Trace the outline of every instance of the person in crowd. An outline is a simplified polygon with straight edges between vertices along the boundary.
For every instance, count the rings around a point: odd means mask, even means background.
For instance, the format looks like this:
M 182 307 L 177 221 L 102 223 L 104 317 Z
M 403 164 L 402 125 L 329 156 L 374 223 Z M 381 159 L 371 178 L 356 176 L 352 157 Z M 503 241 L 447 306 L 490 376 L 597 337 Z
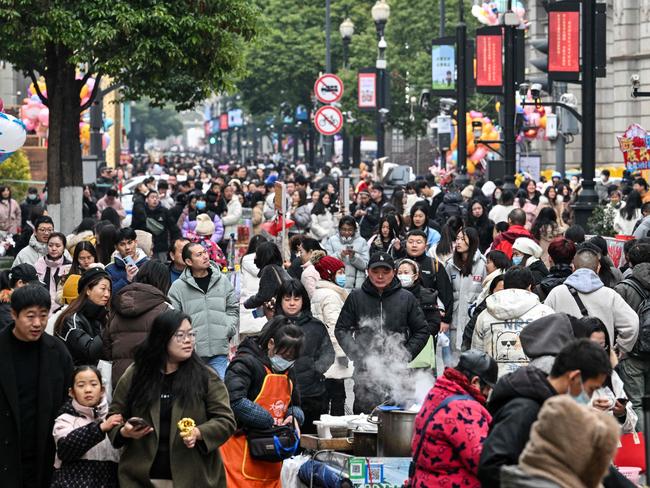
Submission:
M 268 240 L 262 235 L 254 235 L 249 242 L 246 253 L 241 259 L 240 263 L 241 271 L 239 333 L 241 338 L 251 334 L 255 334 L 259 333 L 266 321 L 264 316 L 257 317 L 249 310 L 245 309 L 243 305 L 245 301 L 256 293 L 259 288 L 260 280 L 259 276 L 260 270 L 255 263 L 257 247 L 262 243 Z
M 338 232 L 324 241 L 323 248 L 328 255 L 336 257 L 346 264 L 346 282 L 345 287 L 348 289 L 360 288 L 365 279 L 365 272 L 369 258 L 369 247 L 367 242 L 357 231 L 357 223 L 352 216 L 346 215 L 340 219 L 338 226 Z
M 443 226 L 441 230 L 441 240 L 434 246 L 430 247 L 427 253 L 430 256 L 437 259 L 443 264 L 447 262 L 452 256 L 455 248 L 456 241 L 456 237 L 461 230 L 465 227 L 462 217 L 452 216 L 448 220 Z
M 436 230 L 429 226 L 428 213 L 428 203 L 423 201 L 421 202 L 416 202 L 411 209 L 410 218 L 411 225 L 410 230 L 420 230 L 425 233 L 427 240 L 427 249 L 438 244 L 441 238 L 441 234 Z
M 478 306 L 490 294 L 489 290 L 493 279 L 503 274 L 512 266 L 511 262 L 503 252 L 499 251 L 489 251 L 485 256 L 485 267 L 486 275 L 482 283 L 482 290 L 474 302 L 474 306 Z
M 632 190 L 638 192 L 641 197 L 643 203 L 650 202 L 650 196 L 649 187 L 647 182 L 644 178 L 640 177 L 633 180 Z
M 414 295 L 403 289 L 395 275 L 395 265 L 391 256 L 385 253 L 377 253 L 368 261 L 368 276 L 360 289 L 353 290 L 344 304 L 335 328 L 335 335 L 340 345 L 348 357 L 355 362 L 354 383 L 355 399 L 353 409 L 355 414 L 368 413 L 385 400 L 382 393 L 375 388 L 369 377 L 365 360 L 371 352 L 389 357 L 398 351 L 391 351 L 387 336 L 394 335 L 401 338 L 404 348 L 410 357 L 409 361 L 416 357 L 424 347 L 431 333 L 430 329 Z
M 236 420 L 238 430 L 221 448 L 220 452 L 223 459 L 226 472 L 228 488 L 281 488 L 280 476 L 282 468 L 282 462 L 259 461 L 249 456 L 245 429 L 269 429 L 277 425 L 292 425 L 297 429 L 303 424 L 304 418 L 299 391 L 296 387 L 296 377 L 293 365 L 300 356 L 304 341 L 304 334 L 301 328 L 289 322 L 287 318 L 281 315 L 277 315 L 265 325 L 258 337 L 246 337 L 239 346 L 237 352 L 226 373 L 225 384 L 229 393 L 230 404 Z
M 514 266 L 523 266 L 531 270 L 534 281 L 534 286 L 536 286 L 547 276 L 549 272 L 545 264 L 541 259 L 543 251 L 541 247 L 532 239 L 524 237 L 519 237 L 514 242 L 512 246 L 512 261 Z
M 181 227 L 183 237 L 188 238 L 192 233 L 197 233 L 196 229 L 199 224 L 199 216 L 206 215 L 208 220 L 213 224 L 214 228 L 209 238 L 215 243 L 220 242 L 224 237 L 224 230 L 223 223 L 219 215 L 206 209 L 207 208 L 206 197 L 202 196 L 191 196 L 186 212 L 181 218 L 182 220 Z
M 106 207 L 101 213 L 99 217 L 99 221 L 107 221 L 114 225 L 118 229 L 122 227 L 122 220 L 116 210 L 111 207 Z
M 623 433 L 629 433 L 636 432 L 636 428 L 638 417 L 633 404 L 629 402 L 624 388 L 624 384 L 616 370 L 618 359 L 610 344 L 606 327 L 598 317 L 583 317 L 577 320 L 578 326 L 574 331 L 578 338 L 585 337 L 599 344 L 606 352 L 612 365 L 612 372 L 605 382 L 602 389 L 597 390 L 592 397 L 591 406 L 606 413 L 610 413 L 616 418 L 620 425 Z
M 54 326 L 54 334 L 63 341 L 68 349 L 75 365 L 83 365 L 88 364 L 97 365 L 98 361 L 103 358 L 103 350 L 102 331 L 107 324 L 108 307 L 111 297 L 111 281 L 109 275 L 102 268 L 91 268 L 81 277 L 78 283 L 78 298 L 71 303 L 58 317 Z
M 429 257 L 426 253 L 427 246 L 425 233 L 419 230 L 409 231 L 406 237 L 406 257 L 414 261 L 419 267 L 419 273 L 422 287 L 437 292 L 438 300 L 442 303 L 440 331 L 447 332 L 452 321 L 453 317 L 454 293 L 450 278 L 445 269 L 445 267 L 438 259 Z
M 253 235 L 258 235 L 263 231 L 261 226 L 265 219 L 263 214 L 264 202 L 264 197 L 262 193 L 258 191 L 259 192 L 254 192 L 251 198 L 251 206 L 252 212 L 251 222 L 253 229 Z M 310 222 L 311 220 L 311 205 L 307 203 L 307 207 L 310 213 Z
M 558 394 L 545 402 L 530 432 L 530 438 L 525 446 L 516 466 L 505 466 L 502 470 L 500 487 L 505 488 L 542 487 L 549 488 L 572 487 L 576 486 L 594 488 L 599 487 L 608 471 L 619 444 L 620 429 L 614 420 L 577 403 L 567 396 Z M 575 445 L 585 446 L 584 449 L 576 450 Z
M 403 288 L 412 293 L 416 298 L 427 322 L 431 331 L 431 335 L 422 351 L 413 360 L 409 366 L 412 368 L 423 368 L 432 369 L 435 365 L 435 352 L 434 339 L 437 335 L 440 329 L 441 319 L 441 308 L 439 303 L 437 290 L 422 287 L 420 268 L 416 262 L 407 258 L 398 261 L 397 276 Z
M 279 249 L 275 243 L 271 242 L 263 242 L 258 244 L 255 255 L 254 263 L 260 271 L 258 275 L 260 279 L 259 286 L 256 293 L 242 303 L 247 310 L 263 308 L 259 314 L 270 318 L 273 314 L 275 304 L 273 300 L 283 282 L 291 278 L 288 273 L 284 270 L 282 263 L 282 257 Z
M 316 285 L 320 278 L 320 275 L 312 263 L 312 258 L 315 253 L 320 253 L 320 257 L 325 254 L 318 240 L 305 236 L 301 241 L 299 247 L 299 254 L 302 270 L 300 277 L 301 282 L 307 291 L 310 298 L 315 291 Z
M 285 282 L 281 285 L 276 295 L 276 313 L 285 316 L 289 322 L 301 328 L 304 336 L 304 342 L 300 357 L 296 361 L 294 367 L 304 418 L 302 433 L 309 434 L 316 434 L 316 428 L 312 421 L 320 420 L 320 416 L 328 411 L 327 396 L 324 373 L 329 370 L 335 359 L 335 352 L 326 327 L 323 322 L 313 317 L 309 297 L 305 288 L 298 280 L 293 279 Z
M 176 281 L 184 271 L 186 267 L 185 263 L 182 257 L 182 251 L 184 247 L 190 241 L 184 238 L 178 238 L 173 241 L 168 253 L 170 281 L 172 283 Z
M 645 318 L 645 314 L 641 312 L 645 301 L 650 295 L 650 244 L 642 243 L 631 246 L 628 256 L 632 268 L 631 276 L 620 282 L 614 289 L 632 309 L 636 312 L 640 319 L 639 330 L 640 337 L 637 341 L 642 343 L 644 330 L 650 325 L 640 321 Z M 642 398 L 650 392 L 646 385 L 650 384 L 650 366 L 647 355 L 642 352 L 639 347 L 634 347 L 622 357 L 617 369 L 625 386 L 625 389 L 638 416 L 638 427 L 642 432 L 644 427 L 644 419 L 642 411 Z
M 551 290 L 544 303 L 557 312 L 563 312 L 576 317 L 587 316 L 599 317 L 604 322 L 608 329 L 610 342 L 616 346 L 620 352 L 629 353 L 634 346 L 639 332 L 639 319 L 633 308 L 614 290 L 605 286 L 598 276 L 600 265 L 599 255 L 590 247 L 579 248 L 573 260 L 574 272 L 560 285 Z
M 175 202 L 171 194 L 169 183 L 163 179 L 158 180 L 157 189 L 159 193 L 160 198 L 160 202 L 163 207 L 169 210 L 173 208 L 175 204 Z
M 464 205 L 464 198 L 460 192 L 454 187 L 450 187 L 443 197 L 442 202 L 439 206 L 436 213 L 436 221 L 438 225 L 442 227 L 451 217 L 456 217 L 462 220 L 466 214 L 466 208 Z
M 2 486 L 8 488 L 43 487 L 50 486 L 56 448 L 52 434 L 55 419 L 60 408 L 67 399 L 73 367 L 72 360 L 64 344 L 48 334 L 44 333 L 51 303 L 49 294 L 43 286 L 32 284 L 15 289 L 11 297 L 11 312 L 14 322 L 0 331 L 0 367 L 3 373 L 0 383 L 0 428 L 3 438 L 0 450 L 0 467 Z
M 172 308 L 170 301 L 167 297 L 171 284 L 170 277 L 165 265 L 158 261 L 149 261 L 142 266 L 135 278 L 134 282 L 121 289 L 114 297 L 106 326 L 102 329 L 103 354 L 104 358 L 112 362 L 112 369 L 111 382 L 114 390 L 120 378 L 126 370 L 133 362 L 135 348 L 145 340 L 151 329 L 155 318 L 162 313 Z
M 66 248 L 71 254 L 78 242 L 87 241 L 95 245 L 95 236 L 94 231 L 96 224 L 96 220 L 92 218 L 84 218 L 78 226 L 74 229 L 73 233 L 69 234 L 66 238 L 67 243 Z
M 535 181 L 531 179 L 527 179 L 522 182 L 519 188 L 517 199 L 519 208 L 525 212 L 526 216 L 526 222 L 525 226 L 527 230 L 531 228 L 539 209 L 541 194 L 537 189 L 537 185 Z
M 610 180 L 610 171 L 607 169 L 602 169 L 599 180 L 596 182 L 595 189 L 598 194 L 599 202 L 603 203 L 608 201 L 610 195 L 609 188 L 611 183 Z
M 19 252 L 13 262 L 12 267 L 24 263 L 35 265 L 36 261 L 47 254 L 47 244 L 49 236 L 54 230 L 54 225 L 50 216 L 40 216 L 34 223 L 34 233 L 29 240 L 29 244 Z
M 625 206 L 621 208 L 616 212 L 613 225 L 616 233 L 619 234 L 628 236 L 633 235 L 635 226 L 638 220 L 642 218 L 641 208 L 643 204 L 641 196 L 638 191 L 631 191 L 627 198 Z
M 372 202 L 376 205 L 380 212 L 380 218 L 384 213 L 384 209 L 389 203 L 389 202 L 385 195 L 383 186 L 379 183 L 373 182 L 372 186 L 370 190 L 370 195 Z
M 109 434 L 114 447 L 123 449 L 119 465 L 118 475 L 120 486 L 205 486 L 226 488 L 226 478 L 219 449 L 235 431 L 235 420 L 224 384 L 201 360 L 194 348 L 196 337 L 189 317 L 176 309 L 161 314 L 155 319 L 147 339 L 136 350 L 134 364 L 124 373 L 115 390 L 108 414 L 121 414 L 127 422 L 113 427 Z M 180 432 L 178 420 L 192 418 L 196 424 L 189 432 Z M 134 417 L 142 419 L 140 423 L 131 423 Z
M 289 210 L 289 216 L 295 223 L 294 227 L 291 230 L 295 232 L 302 233 L 308 232 L 311 225 L 311 209 L 307 202 L 307 195 L 305 190 L 295 190 L 291 196 L 291 206 Z
M 443 375 L 437 378 L 436 382 L 429 392 L 415 420 L 415 431 L 412 441 L 412 449 L 414 472 L 410 479 L 411 486 L 458 486 L 480 488 L 481 484 L 477 477 L 477 471 L 483 443 L 487 437 L 492 417 L 485 407 L 488 394 L 497 381 L 497 366 L 495 360 L 484 353 L 470 350 L 461 354 L 457 365 L 453 368 L 446 368 Z M 464 427 L 460 430 L 456 424 L 461 419 Z
M 25 229 L 32 217 L 33 208 L 37 207 L 41 210 L 45 210 L 45 205 L 39 196 L 39 192 L 37 188 L 33 187 L 29 187 L 27 193 L 24 200 L 20 205 L 21 215 L 21 223 L 20 228 Z
M 371 199 L 369 191 L 365 189 L 358 191 L 356 202 L 351 205 L 351 212 L 358 226 L 361 237 L 368 240 L 376 230 L 381 214 L 379 207 Z
M 20 288 L 29 284 L 40 284 L 38 276 L 34 267 L 28 264 L 22 264 L 0 273 L 0 280 L 3 284 L 0 288 L 0 331 L 9 326 L 14 321 L 11 313 L 11 297 L 15 289 Z
M 598 252 L 600 259 L 600 267 L 598 275 L 602 282 L 609 288 L 614 288 L 623 278 L 623 273 L 614 264 L 609 255 L 608 245 L 606 240 L 601 236 L 596 235 L 591 237 L 584 245 L 588 245 Z
M 564 237 L 559 237 L 550 242 L 548 248 L 548 252 L 550 267 L 549 273 L 540 282 L 535 288 L 535 293 L 539 296 L 542 301 L 546 299 L 551 290 L 560 285 L 573 273 L 572 263 L 577 250 L 574 242 Z
M 140 267 L 149 260 L 145 253 L 138 246 L 137 235 L 133 229 L 128 227 L 120 229 L 116 237 L 114 246 L 115 250 L 112 255 L 113 261 L 106 267 L 106 271 L 109 275 L 112 281 L 113 293 L 117 293 L 122 288 L 133 281 Z
M 494 223 L 489 220 L 487 210 L 482 200 L 474 199 L 470 203 L 467 221 L 468 226 L 476 229 L 479 235 L 479 249 L 481 253 L 485 253 L 491 246 L 493 238 Z
M 512 192 L 508 190 L 502 190 L 496 204 L 491 209 L 487 217 L 496 224 L 503 222 L 508 222 L 508 217 L 511 211 L 517 208 L 514 203 L 514 196 Z M 495 193 L 499 190 L 500 189 L 496 189 Z
M 70 389 L 70 398 L 61 408 L 54 424 L 53 435 L 57 448 L 56 460 L 54 464 L 55 470 L 51 484 L 51 488 L 67 488 L 73 486 L 99 486 L 107 488 L 118 488 L 117 472 L 120 455 L 119 451 L 113 448 L 106 433 L 114 427 L 121 425 L 124 421 L 120 413 L 107 417 L 108 405 L 100 371 L 94 366 L 85 365 L 76 367 L 72 375 L 72 385 Z
M 556 222 L 559 227 L 560 232 L 563 232 L 567 226 L 562 221 L 561 217 L 565 207 L 564 204 L 564 197 L 560 195 L 555 186 L 551 185 L 546 187 L 543 197 L 540 197 L 539 211 L 544 208 L 552 208 L 555 212 L 556 218 Z
M 21 227 L 21 209 L 18 203 L 12 197 L 12 192 L 10 187 L 4 185 L 0 185 L 0 241 L 9 235 L 13 236 L 18 233 Z
M 113 258 L 113 254 L 115 251 L 115 245 L 118 235 L 118 229 L 107 221 L 99 221 L 95 227 L 95 244 L 99 261 L 102 265 L 106 266 L 112 262 Z
M 487 289 L 484 288 L 479 297 L 484 296 L 484 298 L 480 302 L 477 300 L 470 309 L 469 320 L 465 326 L 463 334 L 461 349 L 463 351 L 471 349 L 472 341 L 477 321 L 483 311 L 487 310 L 487 298 L 504 289 L 504 277 L 505 271 L 492 278 Z M 496 253 L 501 251 L 492 251 Z
M 66 247 L 66 238 L 62 233 L 54 232 L 48 236 L 47 249 L 47 254 L 39 258 L 34 265 L 40 281 L 44 284 L 50 295 L 52 303 L 50 310 L 51 314 L 57 311 L 59 307 L 56 301 L 57 295 L 57 289 L 61 280 L 65 278 L 70 270 L 71 262 L 64 255 Z
M 106 192 L 106 194 L 97 201 L 97 208 L 98 216 L 103 213 L 106 208 L 111 208 L 115 210 L 122 221 L 126 216 L 126 212 L 119 197 L 117 190 L 110 188 Z
M 466 227 L 457 234 L 455 250 L 452 258 L 446 263 L 445 268 L 451 282 L 454 297 L 453 304 L 452 321 L 447 335 L 449 336 L 451 352 L 456 357 L 461 348 L 463 335 L 465 326 L 469 320 L 469 304 L 474 303 L 482 290 L 482 283 L 487 273 L 485 259 L 479 249 L 480 242 L 477 230 L 471 227 Z M 453 358 L 446 358 L 445 365 L 450 365 L 447 361 Z
M 561 231 L 557 221 L 558 217 L 553 208 L 549 207 L 542 207 L 533 224 L 531 230 L 531 232 L 534 238 L 539 244 L 542 250 L 542 254 L 540 258 L 546 267 L 550 265 L 548 257 L 548 247 L 551 241 L 556 238 L 562 236 L 562 231 Z
M 310 232 L 317 240 L 322 241 L 334 235 L 337 222 L 335 206 L 333 208 L 332 196 L 326 192 L 322 192 L 318 203 L 314 205 L 311 211 L 311 217 Z
M 368 240 L 369 250 L 370 255 L 379 252 L 385 252 L 390 254 L 394 257 L 402 252 L 402 248 L 400 227 L 396 215 L 388 213 L 380 218 L 377 232 Z
M 577 245 L 585 242 L 585 231 L 583 227 L 578 224 L 574 224 L 568 228 L 565 232 L 565 238 L 566 238 L 572 241 Z
M 303 271 L 303 264 L 300 253 L 300 246 L 305 236 L 301 234 L 295 234 L 289 238 L 289 259 L 284 263 L 284 267 L 291 278 L 300 279 Z
M 331 256 L 314 256 L 314 266 L 320 276 L 320 280 L 316 283 L 316 287 L 311 299 L 311 311 L 314 318 L 324 323 L 327 329 L 335 354 L 335 363 L 325 372 L 326 402 L 327 412 L 335 416 L 345 415 L 345 409 L 346 393 L 344 379 L 352 377 L 353 368 L 335 336 L 335 326 L 344 303 L 350 293 L 345 287 L 346 278 L 345 265 L 341 260 Z
M 517 238 L 524 237 L 534 240 L 534 236 L 525 228 L 526 222 L 526 214 L 521 208 L 515 208 L 508 215 L 508 230 L 503 232 L 494 239 L 492 247 L 492 250 L 498 250 L 504 252 L 510 260 L 512 257 L 512 246 Z
M 553 309 L 546 305 L 540 303 L 539 298 L 531 291 L 533 286 L 533 277 L 530 269 L 518 266 L 509 269 L 504 275 L 503 290 L 496 292 L 486 299 L 486 308 L 477 318 L 471 345 L 472 349 L 486 352 L 497 361 L 499 368 L 499 377 L 503 376 L 516 370 L 521 366 L 527 364 L 528 360 L 521 349 L 519 335 L 526 325 L 539 318 L 554 313 Z
M 160 197 L 157 191 L 153 190 L 148 191 L 144 206 L 140 207 L 133 207 L 133 228 L 146 231 L 152 234 L 153 238 L 153 248 L 154 258 L 164 262 L 167 260 L 167 251 L 169 248 L 169 243 L 172 242 L 182 234 L 168 210 L 160 204 Z
M 201 245 L 196 243 L 187 243 L 181 253 L 187 267 L 179 279 L 174 282 L 169 290 L 169 298 L 174 309 L 179 310 L 191 317 L 196 336 L 196 353 L 223 379 L 228 362 L 229 342 L 236 334 L 239 315 L 239 307 L 235 291 L 231 283 L 218 267 L 211 262 L 207 253 Z
M 222 250 L 226 251 L 228 247 L 228 243 L 233 235 L 237 238 L 237 226 L 242 216 L 242 206 L 239 199 L 239 196 L 235 194 L 235 189 L 233 185 L 228 185 L 223 190 L 223 195 L 226 206 L 226 213 L 222 214 L 222 218 L 224 229 L 224 237 L 222 245 Z
M 588 404 L 593 393 L 603 385 L 611 371 L 611 365 L 606 353 L 599 345 L 587 338 L 568 343 L 559 353 L 555 359 L 550 375 L 532 366 L 520 368 L 511 374 L 501 377 L 493 390 L 488 406 L 488 410 L 492 416 L 489 435 L 483 444 L 478 471 L 478 477 L 483 488 L 500 488 L 501 467 L 516 464 L 529 439 L 532 426 L 537 419 L 542 406 L 549 398 L 567 393 L 578 403 Z
M 193 231 L 189 231 L 184 235 L 189 241 L 201 244 L 208 253 L 210 260 L 217 264 L 220 267 L 227 266 L 227 259 L 223 252 L 215 240 L 215 224 L 208 214 L 199 214 L 196 218 L 196 225 Z

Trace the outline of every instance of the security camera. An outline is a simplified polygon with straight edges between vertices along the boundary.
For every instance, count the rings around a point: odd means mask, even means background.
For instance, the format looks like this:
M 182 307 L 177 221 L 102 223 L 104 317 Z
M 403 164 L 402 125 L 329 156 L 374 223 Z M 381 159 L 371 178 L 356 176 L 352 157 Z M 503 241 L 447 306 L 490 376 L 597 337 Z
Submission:
M 574 94 L 570 93 L 565 93 L 560 96 L 560 102 L 573 108 L 577 107 L 578 103 L 577 98 Z
M 539 83 L 533 83 L 530 88 L 532 99 L 537 99 L 541 97 L 542 87 L 543 86 Z
M 639 89 L 640 87 L 640 78 L 639 74 L 633 74 L 630 79 L 633 89 Z
M 530 89 L 530 84 L 528 83 L 521 83 L 519 86 L 519 92 L 522 97 L 526 97 L 528 93 L 529 87 Z

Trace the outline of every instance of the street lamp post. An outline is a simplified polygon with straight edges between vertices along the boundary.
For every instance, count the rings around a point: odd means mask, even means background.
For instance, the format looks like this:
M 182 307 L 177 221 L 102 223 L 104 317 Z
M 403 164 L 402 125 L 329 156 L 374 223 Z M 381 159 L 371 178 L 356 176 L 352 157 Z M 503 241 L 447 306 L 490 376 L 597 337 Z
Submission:
M 466 69 L 466 52 L 467 32 L 464 17 L 464 0 L 459 0 L 459 20 L 456 32 L 456 47 L 458 52 L 457 73 L 457 132 L 458 136 L 457 153 L 457 166 L 458 174 L 456 178 L 456 183 L 460 186 L 466 186 L 469 182 L 466 172 L 467 156 L 466 122 L 467 100 L 467 95 L 466 91 L 467 85 L 466 80 L 467 76 Z
M 343 68 L 348 68 L 349 46 L 352 37 L 354 33 L 354 25 L 350 18 L 346 18 L 339 26 L 339 30 L 343 44 Z M 342 132 L 343 145 L 342 164 L 342 169 L 346 170 L 349 166 L 350 152 L 350 140 L 344 125 Z
M 384 30 L 390 14 L 390 8 L 385 0 L 377 0 L 371 10 L 372 17 L 375 23 L 376 27 L 378 43 L 378 55 L 376 63 L 377 79 L 377 102 L 376 127 L 377 149 L 377 158 L 385 157 L 385 144 L 384 121 L 386 110 L 386 72 L 387 64 L 385 56 L 387 45 L 384 35 Z

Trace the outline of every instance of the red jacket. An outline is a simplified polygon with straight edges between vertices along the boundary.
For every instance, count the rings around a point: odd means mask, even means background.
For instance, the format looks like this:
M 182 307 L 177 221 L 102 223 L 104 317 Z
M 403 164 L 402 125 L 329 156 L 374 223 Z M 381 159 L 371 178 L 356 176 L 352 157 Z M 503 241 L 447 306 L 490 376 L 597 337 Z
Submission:
M 492 250 L 498 250 L 504 252 L 510 260 L 512 257 L 512 246 L 515 240 L 520 237 L 526 237 L 537 241 L 534 237 L 524 226 L 516 225 L 511 225 L 507 231 L 503 232 L 494 239 L 492 247 Z
M 480 488 L 481 484 L 477 477 L 477 471 L 483 443 L 487 437 L 492 418 L 484 406 L 485 398 L 463 375 L 454 369 L 448 367 L 442 376 L 438 378 L 435 385 L 429 392 L 415 422 L 415 431 L 412 443 L 412 454 L 414 455 L 421 438 L 425 423 L 437 406 L 446 398 L 453 395 L 471 395 L 473 400 L 454 400 L 436 413 L 426 427 L 425 439 L 416 462 L 416 467 L 411 486 L 418 487 L 447 487 Z

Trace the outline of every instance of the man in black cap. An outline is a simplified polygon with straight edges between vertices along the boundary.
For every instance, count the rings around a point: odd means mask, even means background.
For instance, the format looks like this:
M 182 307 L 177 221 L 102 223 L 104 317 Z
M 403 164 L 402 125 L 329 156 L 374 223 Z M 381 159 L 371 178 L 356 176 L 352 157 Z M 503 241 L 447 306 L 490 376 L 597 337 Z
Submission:
M 484 352 L 469 350 L 460 355 L 458 365 L 454 368 L 446 368 L 443 375 L 439 377 L 427 396 L 415 420 L 414 446 L 412 471 L 410 475 L 411 486 L 479 486 L 477 475 L 478 465 L 482 444 L 488 436 L 491 417 L 485 406 L 487 397 L 497 380 L 498 368 L 496 361 Z
M 412 360 L 423 348 L 432 332 L 414 295 L 403 289 L 395 275 L 394 262 L 390 255 L 380 251 L 371 257 L 368 266 L 368 277 L 360 288 L 352 291 L 344 303 L 335 328 L 335 335 L 340 345 L 348 357 L 355 362 L 354 383 L 355 400 L 353 409 L 356 414 L 369 413 L 378 405 L 386 400 L 386 392 L 382 392 L 372 378 L 377 376 L 377 371 L 368 369 L 377 366 L 368 364 L 368 357 L 385 357 L 387 364 L 402 353 L 408 356 L 406 362 Z M 393 338 L 399 338 L 399 344 L 396 344 Z

